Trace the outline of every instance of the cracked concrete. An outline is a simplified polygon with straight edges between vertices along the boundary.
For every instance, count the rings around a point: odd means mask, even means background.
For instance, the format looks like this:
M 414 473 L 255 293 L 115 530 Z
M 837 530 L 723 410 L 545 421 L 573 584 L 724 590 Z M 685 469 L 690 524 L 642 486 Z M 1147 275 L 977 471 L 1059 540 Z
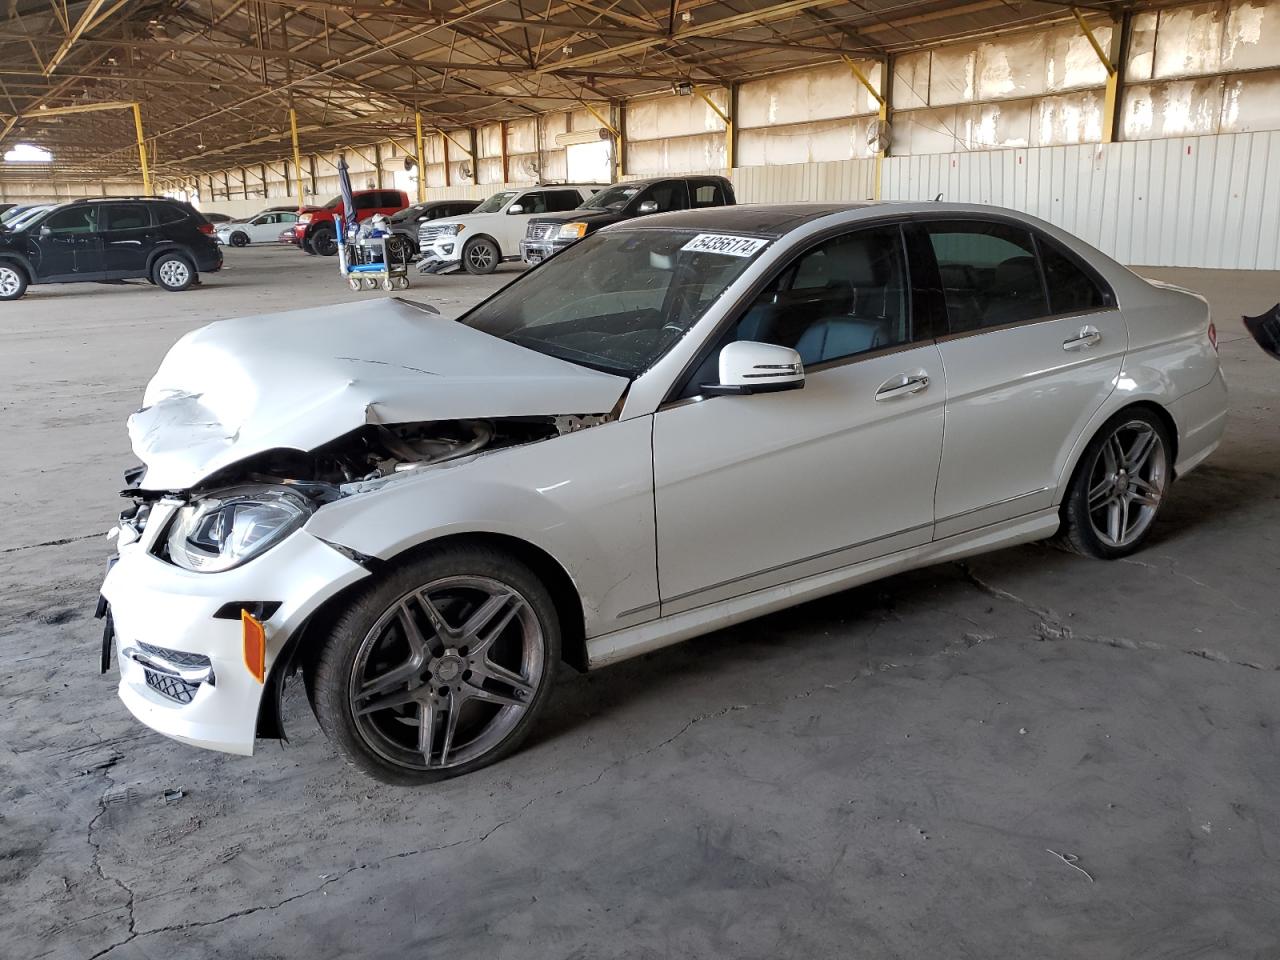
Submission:
M 166 346 L 194 325 L 219 316 L 353 299 L 325 263 L 287 250 L 231 251 L 229 272 L 189 296 L 170 297 L 143 286 L 41 288 L 0 314 L 0 428 L 19 457 L 0 465 L 0 908 L 0 956 L 57 960 L 226 957 L 767 958 L 844 956 L 1261 957 L 1280 953 L 1280 789 L 1276 573 L 1280 572 L 1280 437 L 1275 428 L 1280 367 L 1245 339 L 1237 318 L 1274 303 L 1279 276 L 1151 271 L 1210 294 L 1234 399 L 1228 441 L 1210 463 L 1177 485 L 1148 548 L 1124 563 L 1098 564 L 1038 544 L 896 577 L 584 676 L 562 675 L 546 718 L 526 749 L 490 770 L 415 792 L 366 781 L 336 760 L 295 688 L 286 697 L 292 743 L 262 743 L 253 759 L 198 752 L 151 734 L 129 718 L 96 668 L 99 625 L 89 617 L 108 546 L 90 531 L 111 526 L 120 471 L 131 463 L 123 423 Z M 409 292 L 455 313 L 510 275 L 426 279 Z

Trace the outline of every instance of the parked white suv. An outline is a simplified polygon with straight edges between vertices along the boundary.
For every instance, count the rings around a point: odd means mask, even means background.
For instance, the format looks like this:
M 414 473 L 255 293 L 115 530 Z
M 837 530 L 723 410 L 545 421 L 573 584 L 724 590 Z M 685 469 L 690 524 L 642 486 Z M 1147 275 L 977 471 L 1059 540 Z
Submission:
M 501 261 L 520 261 L 520 244 L 525 234 L 528 221 L 534 216 L 572 210 L 606 185 L 602 184 L 562 184 L 503 190 L 494 194 L 466 216 L 424 223 L 419 231 L 420 270 L 425 273 L 450 273 L 460 268 L 477 275 L 492 273 Z

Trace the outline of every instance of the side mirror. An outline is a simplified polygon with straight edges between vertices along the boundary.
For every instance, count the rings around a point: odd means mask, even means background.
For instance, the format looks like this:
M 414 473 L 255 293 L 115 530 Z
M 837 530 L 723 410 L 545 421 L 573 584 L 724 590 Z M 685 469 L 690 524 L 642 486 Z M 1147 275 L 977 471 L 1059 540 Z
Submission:
M 523 213 L 524 209 L 522 205 L 518 204 L 512 204 L 507 210 L 507 215 L 513 215 Z
M 648 214 L 657 212 L 659 208 L 658 202 L 651 200 L 647 200 L 642 202 L 641 202 L 637 209 L 638 214 Z
M 747 341 L 738 341 L 727 344 L 719 353 L 719 384 L 701 386 L 703 392 L 714 395 L 735 395 L 773 392 L 803 388 L 805 380 L 802 359 L 796 350 L 778 345 Z

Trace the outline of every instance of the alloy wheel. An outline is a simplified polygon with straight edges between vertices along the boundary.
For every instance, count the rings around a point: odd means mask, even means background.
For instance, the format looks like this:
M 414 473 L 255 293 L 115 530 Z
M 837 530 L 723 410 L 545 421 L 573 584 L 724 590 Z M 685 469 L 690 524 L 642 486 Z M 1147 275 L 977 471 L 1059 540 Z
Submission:
M 380 616 L 357 649 L 348 684 L 348 702 L 359 736 L 372 751 L 398 766 L 415 770 L 443 771 L 463 765 L 497 748 L 515 729 L 533 701 L 547 668 L 546 645 L 539 620 L 528 600 L 509 585 L 487 577 L 457 576 L 436 580 L 399 598 Z
M 187 283 L 190 278 L 190 269 L 184 261 L 177 259 L 170 259 L 161 264 L 158 272 L 161 282 L 167 287 L 175 288 L 180 287 Z
M 469 263 L 478 271 L 490 271 L 496 264 L 496 253 L 490 244 L 483 242 L 477 242 L 468 247 L 466 254 Z
M 1155 518 L 1166 486 L 1168 463 L 1165 445 L 1160 435 L 1152 425 L 1142 420 L 1133 420 L 1116 427 L 1100 447 L 1090 473 L 1087 508 L 1093 531 L 1105 545 L 1115 548 L 1127 547 L 1142 537 Z
M 13 297 L 20 291 L 22 279 L 15 269 L 7 266 L 0 266 L 0 297 Z

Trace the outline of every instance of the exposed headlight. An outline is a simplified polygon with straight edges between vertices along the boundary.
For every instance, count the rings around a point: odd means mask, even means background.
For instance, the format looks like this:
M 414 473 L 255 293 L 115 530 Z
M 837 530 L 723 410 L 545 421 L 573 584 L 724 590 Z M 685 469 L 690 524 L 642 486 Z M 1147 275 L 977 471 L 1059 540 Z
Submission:
M 255 489 L 234 491 L 187 505 L 179 511 L 170 528 L 167 540 L 169 558 L 178 566 L 197 572 L 220 572 L 238 566 L 277 543 L 304 524 L 314 509 L 311 502 L 293 493 L 277 489 Z
M 587 224 L 583 222 L 571 222 L 562 225 L 558 233 L 558 239 L 577 239 L 584 236 L 587 228 Z
M 440 227 L 439 235 L 446 236 L 456 236 L 466 230 L 465 225 L 459 224 L 448 224 Z
M 310 213 L 302 213 L 297 219 L 297 223 L 304 224 L 311 222 L 313 215 Z

